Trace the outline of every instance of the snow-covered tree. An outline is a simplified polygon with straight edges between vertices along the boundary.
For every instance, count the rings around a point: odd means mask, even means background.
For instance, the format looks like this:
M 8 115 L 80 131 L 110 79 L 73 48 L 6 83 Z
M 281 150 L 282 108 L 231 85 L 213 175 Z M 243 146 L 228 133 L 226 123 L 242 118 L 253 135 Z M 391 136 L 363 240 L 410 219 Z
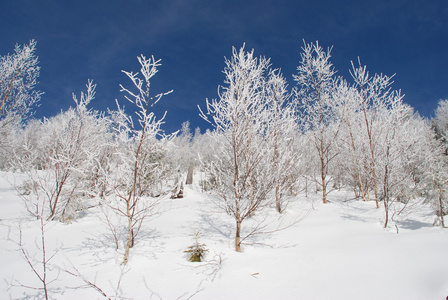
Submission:
M 377 148 L 381 152 L 377 152 L 375 164 L 377 168 L 378 181 L 377 181 L 379 196 L 384 207 L 385 215 L 384 227 L 387 227 L 392 206 L 397 200 L 405 204 L 412 196 L 411 189 L 416 188 L 412 181 L 412 175 L 408 167 L 411 160 L 408 154 L 414 138 L 407 135 L 407 129 L 410 129 L 410 124 L 413 117 L 413 110 L 408 106 L 400 103 L 392 109 L 382 112 L 381 117 L 380 125 L 384 130 L 381 139 L 377 139 Z
M 35 54 L 36 46 L 36 41 L 33 40 L 27 45 L 20 46 L 16 45 L 14 54 L 0 57 L 0 128 L 11 122 L 19 123 L 30 115 L 32 107 L 39 101 L 42 93 L 34 89 L 39 75 L 40 68 L 38 65 L 38 59 Z
M 356 68 L 352 62 L 351 74 L 354 81 L 354 86 L 358 92 L 356 98 L 359 104 L 361 116 L 358 120 L 362 120 L 362 128 L 360 132 L 364 144 L 367 145 L 367 150 L 369 154 L 369 160 L 366 166 L 368 169 L 365 174 L 369 174 L 372 182 L 376 206 L 379 207 L 379 182 L 378 169 L 376 165 L 378 160 L 377 156 L 382 150 L 378 149 L 381 143 L 378 140 L 387 135 L 386 128 L 380 124 L 384 113 L 391 108 L 397 103 L 401 104 L 402 97 L 399 91 L 393 91 L 391 88 L 393 76 L 389 76 L 382 74 L 377 74 L 370 76 L 364 65 L 363 67 L 359 61 L 359 66 Z M 368 190 L 369 186 L 365 188 Z
M 161 63 L 153 57 L 147 58 L 142 55 L 137 58 L 141 66 L 140 73 L 122 71 L 132 81 L 133 87 L 128 89 L 121 85 L 121 91 L 126 93 L 125 98 L 137 108 L 136 113 L 138 125 L 134 124 L 133 118 L 125 113 L 123 108 L 118 103 L 118 110 L 114 112 L 112 117 L 115 134 L 115 142 L 113 146 L 117 151 L 114 155 L 115 164 L 111 167 L 113 171 L 108 175 L 108 180 L 114 191 L 116 198 L 109 202 L 109 206 L 122 217 L 126 218 L 126 236 L 123 265 L 128 262 L 130 249 L 134 246 L 135 239 L 145 219 L 155 214 L 156 198 L 149 196 L 156 196 L 157 183 L 161 180 L 163 169 L 164 142 L 168 141 L 161 128 L 165 115 L 157 119 L 151 108 L 165 95 L 171 93 L 171 91 L 152 95 L 151 79 L 156 74 Z
M 336 80 L 334 76 L 336 72 L 330 60 L 331 56 L 331 48 L 326 51 L 317 42 L 314 44 L 306 44 L 302 47 L 301 60 L 300 64 L 297 68 L 298 74 L 293 76 L 299 87 L 295 100 L 301 113 L 300 120 L 305 131 L 306 131 L 317 156 L 319 177 L 320 177 L 319 184 L 322 191 L 322 197 L 323 203 L 327 203 L 327 198 L 329 179 L 330 165 L 336 156 L 335 145 L 339 127 L 336 110 L 337 104 L 334 95 Z
M 435 113 L 435 118 L 431 120 L 432 134 L 426 135 L 432 139 L 432 143 L 431 151 L 427 151 L 425 157 L 424 164 L 422 164 L 424 170 L 423 193 L 426 197 L 426 201 L 429 202 L 436 212 L 437 220 L 433 223 L 439 224 L 443 227 L 446 227 L 444 218 L 448 213 L 448 189 L 447 191 L 448 182 L 448 100 L 440 100 Z
M 30 43 L 22 46 L 16 45 L 15 49 L 15 53 L 2 56 L 0 56 L 0 167 L 6 167 L 6 160 L 10 157 L 11 149 L 14 138 L 10 136 L 18 129 L 17 126 L 22 125 L 22 121 L 29 117 L 32 113 L 32 109 L 39 101 L 42 93 L 35 90 L 40 69 L 38 65 L 38 59 L 35 54 L 36 46 L 36 41 L 32 40 Z
M 364 172 L 366 163 L 366 148 L 362 141 L 362 136 L 360 132 L 362 129 L 362 121 L 363 119 L 360 98 L 357 89 L 352 87 L 345 80 L 340 79 L 334 92 L 334 96 L 340 104 L 337 109 L 338 113 L 338 117 L 341 121 L 341 126 L 339 134 L 338 142 L 340 150 L 340 154 L 337 160 L 339 173 L 343 173 L 341 180 L 352 185 L 356 197 L 361 197 L 365 202 L 369 197 L 367 180 Z
M 235 238 L 235 251 L 241 251 L 241 244 L 244 239 L 242 232 L 242 225 L 243 221 L 265 205 L 267 196 L 273 185 L 273 179 L 268 172 L 264 160 L 269 154 L 269 145 L 266 138 L 268 118 L 266 107 L 267 103 L 265 90 L 266 86 L 266 77 L 270 64 L 269 60 L 263 57 L 258 58 L 254 57 L 254 51 L 246 52 L 243 47 L 238 51 L 233 47 L 232 58 L 225 60 L 226 66 L 224 70 L 225 77 L 225 86 L 221 86 L 219 92 L 219 99 L 211 101 L 207 100 L 207 114 L 201 112 L 202 117 L 210 122 L 214 127 L 213 135 L 217 145 L 215 152 L 215 159 L 209 167 L 209 173 L 215 181 L 216 189 L 226 211 L 234 217 L 236 225 Z
M 190 125 L 189 121 L 183 123 L 181 127 L 180 138 L 180 143 L 178 147 L 185 150 L 182 158 L 181 157 L 182 166 L 183 170 L 186 170 L 187 174 L 185 182 L 187 184 L 193 184 L 193 176 L 194 168 L 196 164 L 196 156 L 192 148 L 193 136 L 192 131 L 191 133 Z
M 194 137 L 192 146 L 196 155 L 198 161 L 199 181 L 200 187 L 203 192 L 212 190 L 215 186 L 216 181 L 213 176 L 213 174 L 209 172 L 210 168 L 214 163 L 216 154 L 220 152 L 220 147 L 218 142 L 219 138 L 209 129 L 205 130 L 204 134 L 200 134 L 197 130 Z
M 286 79 L 282 75 L 279 70 L 271 70 L 268 75 L 266 86 L 267 112 L 270 116 L 269 119 L 267 135 L 271 154 L 268 158 L 269 159 L 266 163 L 272 167 L 272 174 L 274 181 L 275 204 L 278 212 L 280 213 L 286 208 L 285 195 L 297 179 L 297 174 L 296 170 L 300 153 L 294 146 L 295 137 L 299 134 L 296 122 L 293 108 L 289 102 L 290 94 L 287 89 Z
M 446 227 L 444 218 L 448 213 L 448 162 L 446 156 L 438 154 L 436 160 L 432 160 L 432 163 L 429 164 L 427 168 L 428 172 L 423 183 L 424 185 L 424 192 L 425 200 L 433 207 L 437 217 L 436 221 L 433 223 L 436 225 L 438 224 L 442 227 Z
M 448 99 L 444 100 L 440 100 L 438 104 L 438 106 L 435 113 L 435 117 L 432 121 L 432 125 L 436 134 L 436 138 L 442 142 L 445 147 L 445 154 L 448 155 Z
M 198 127 L 196 127 L 194 134 L 191 141 L 190 149 L 190 154 L 188 158 L 190 161 L 188 168 L 187 176 L 186 180 L 186 184 L 193 184 L 193 176 L 195 172 L 195 171 L 200 164 L 198 153 L 201 146 L 198 142 L 198 140 L 201 135 L 201 129 Z
M 173 197 L 183 197 L 184 193 L 183 188 L 184 184 L 193 184 L 193 174 L 195 167 L 197 164 L 197 155 L 193 147 L 193 135 L 191 131 L 189 120 L 181 124 L 180 134 L 173 138 L 170 149 L 169 158 L 172 164 L 173 172 L 178 173 L 175 176 L 175 188 L 173 192 Z

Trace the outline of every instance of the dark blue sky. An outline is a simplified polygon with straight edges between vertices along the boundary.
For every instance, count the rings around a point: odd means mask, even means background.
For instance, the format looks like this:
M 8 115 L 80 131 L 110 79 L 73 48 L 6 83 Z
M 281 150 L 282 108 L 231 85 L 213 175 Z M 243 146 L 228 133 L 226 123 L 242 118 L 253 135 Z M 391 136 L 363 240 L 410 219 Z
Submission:
M 36 116 L 51 116 L 73 104 L 71 92 L 79 93 L 90 78 L 97 84 L 97 94 L 92 106 L 97 109 L 115 108 L 115 99 L 126 103 L 119 91 L 119 83 L 129 86 L 129 82 L 121 70 L 138 71 L 137 55 L 142 54 L 162 59 L 163 63 L 152 84 L 154 93 L 174 89 L 173 93 L 163 98 L 156 108 L 158 114 L 168 111 L 165 129 L 168 133 L 179 128 L 182 122 L 190 120 L 193 127 L 207 128 L 207 124 L 198 117 L 197 104 L 204 106 L 205 98 L 217 98 L 217 86 L 223 82 L 224 57 L 230 57 L 232 46 L 241 47 L 245 41 L 247 50 L 254 48 L 256 55 L 270 56 L 273 67 L 280 68 L 293 86 L 292 74 L 296 72 L 303 38 L 308 42 L 318 41 L 323 47 L 334 46 L 332 62 L 340 75 L 347 76 L 351 61 L 359 57 L 372 73 L 396 74 L 394 87 L 406 94 L 405 100 L 424 116 L 432 116 L 439 99 L 448 97 L 448 0 L 333 1 L 327 0 L 314 1 L 272 0 L 247 1 L 179 0 L 130 0 L 122 1 L 106 0 L 74 1 L 48 0 L 0 0 L 0 55 L 11 53 L 16 43 L 22 44 L 36 38 L 41 70 L 39 89 L 45 92 Z

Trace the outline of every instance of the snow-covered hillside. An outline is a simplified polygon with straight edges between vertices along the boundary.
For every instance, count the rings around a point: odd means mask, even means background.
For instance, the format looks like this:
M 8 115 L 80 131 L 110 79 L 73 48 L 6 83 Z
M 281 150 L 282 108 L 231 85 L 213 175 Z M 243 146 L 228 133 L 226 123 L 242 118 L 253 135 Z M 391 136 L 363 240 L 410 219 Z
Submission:
M 257 224 L 258 220 L 265 219 L 265 233 L 253 236 L 243 247 L 243 253 L 234 252 L 234 220 L 217 208 L 210 198 L 194 187 L 186 188 L 186 197 L 182 199 L 165 199 L 161 215 L 147 221 L 132 251 L 129 262 L 124 269 L 121 263 L 123 255 L 115 250 L 113 239 L 100 207 L 91 208 L 71 224 L 65 224 L 55 221 L 47 222 L 44 227 L 46 258 L 50 258 L 47 279 L 50 299 L 105 299 L 102 293 L 113 299 L 275 299 L 444 299 L 448 294 L 448 230 L 432 226 L 435 217 L 430 209 L 420 205 L 396 217 L 387 229 L 382 228 L 383 210 L 375 208 L 374 203 L 351 200 L 352 193 L 334 192 L 329 194 L 329 203 L 322 204 L 320 195 L 298 196 L 291 204 L 280 221 L 274 207 L 248 220 L 243 230 L 249 230 L 251 223 Z M 0 273 L 3 280 L 0 284 L 0 299 L 41 299 L 44 293 L 23 286 L 42 287 L 40 282 L 21 253 L 19 243 L 21 230 L 23 247 L 38 272 L 42 272 L 41 266 L 42 242 L 40 224 L 26 212 L 17 193 L 10 183 L 17 177 L 10 173 L 0 173 Z M 208 251 L 204 262 L 194 263 L 188 261 L 185 251 L 195 242 L 193 237 L 196 232 L 200 233 L 199 243 L 205 244 Z M 279 226 L 288 228 L 268 234 Z M 93 285 L 86 287 L 88 281 Z

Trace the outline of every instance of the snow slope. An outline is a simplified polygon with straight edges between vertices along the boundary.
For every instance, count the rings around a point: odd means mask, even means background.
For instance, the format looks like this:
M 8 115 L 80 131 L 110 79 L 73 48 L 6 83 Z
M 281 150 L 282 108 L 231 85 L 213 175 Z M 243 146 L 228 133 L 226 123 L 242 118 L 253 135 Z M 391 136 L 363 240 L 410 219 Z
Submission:
M 185 199 L 165 199 L 162 206 L 164 213 L 148 222 L 138 238 L 127 267 L 120 265 L 122 254 L 115 250 L 113 240 L 99 208 L 92 209 L 72 224 L 53 222 L 45 224 L 46 256 L 54 255 L 50 262 L 49 282 L 50 299 L 105 299 L 97 289 L 80 287 L 86 284 L 81 278 L 93 283 L 111 298 L 146 299 L 402 299 L 445 299 L 448 295 L 448 230 L 432 226 L 435 217 L 426 206 L 415 207 L 404 216 L 398 216 L 388 229 L 382 229 L 383 211 L 375 208 L 374 203 L 350 200 L 351 193 L 334 192 L 329 195 L 330 203 L 321 205 L 318 195 L 296 197 L 284 215 L 281 227 L 288 227 L 281 231 L 256 235 L 248 240 L 241 254 L 233 251 L 234 224 L 231 217 L 218 209 L 208 196 L 193 188 L 187 190 Z M 39 286 L 39 282 L 18 250 L 20 224 L 24 247 L 33 259 L 39 260 L 41 241 L 40 224 L 26 213 L 16 192 L 9 182 L 18 176 L 10 173 L 0 173 L 0 273 L 3 280 L 0 284 L 0 299 L 40 299 L 39 291 L 10 285 L 19 281 L 23 285 Z M 204 263 L 190 263 L 184 252 L 194 241 L 193 236 L 197 231 L 201 234 L 199 242 L 205 244 L 209 250 Z M 278 227 L 278 217 L 273 208 L 242 224 L 245 232 L 264 219 L 267 225 L 264 231 L 270 231 Z M 66 271 L 79 274 L 70 276 Z

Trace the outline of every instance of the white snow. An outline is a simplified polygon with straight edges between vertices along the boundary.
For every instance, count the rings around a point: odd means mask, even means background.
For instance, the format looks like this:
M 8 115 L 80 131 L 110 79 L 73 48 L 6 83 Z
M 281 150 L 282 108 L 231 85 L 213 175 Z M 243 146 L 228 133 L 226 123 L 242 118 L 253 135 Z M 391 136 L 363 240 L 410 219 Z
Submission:
M 386 299 L 445 299 L 448 295 L 448 230 L 432 226 L 435 217 L 429 208 L 423 205 L 415 207 L 404 216 L 396 217 L 387 230 L 382 227 L 383 210 L 375 208 L 374 203 L 352 200 L 349 192 L 332 192 L 329 196 L 330 203 L 320 204 L 319 195 L 297 196 L 284 215 L 283 226 L 296 222 L 286 229 L 270 234 L 260 234 L 249 240 L 242 253 L 233 251 L 234 224 L 231 217 L 218 209 L 208 196 L 195 189 L 187 188 L 186 198 L 164 200 L 163 206 L 164 214 L 148 221 L 132 249 L 130 261 L 124 269 L 121 264 L 122 254 L 115 250 L 112 236 L 105 223 L 100 209 L 94 208 L 71 224 L 50 222 L 45 225 L 45 233 L 47 257 L 56 253 L 50 263 L 49 282 L 50 299 L 106 299 L 93 288 L 76 288 L 85 284 L 78 278 L 64 272 L 78 270 L 80 274 L 100 288 L 111 298 L 144 299 Z M 10 183 L 18 175 L 0 172 L 0 275 L 3 279 L 0 284 L 0 299 L 33 299 L 40 291 L 10 285 L 16 280 L 25 285 L 39 287 L 39 281 L 21 255 L 16 244 L 19 240 L 19 224 L 22 230 L 24 246 L 33 259 L 39 259 L 41 237 L 39 223 L 26 212 L 17 193 Z M 209 251 L 203 263 L 189 262 L 184 251 L 194 243 L 193 234 L 198 231 L 201 235 L 199 242 L 204 243 Z M 266 231 L 276 228 L 278 215 L 273 208 L 266 211 L 268 226 Z M 263 214 L 243 224 L 243 230 L 247 231 Z

